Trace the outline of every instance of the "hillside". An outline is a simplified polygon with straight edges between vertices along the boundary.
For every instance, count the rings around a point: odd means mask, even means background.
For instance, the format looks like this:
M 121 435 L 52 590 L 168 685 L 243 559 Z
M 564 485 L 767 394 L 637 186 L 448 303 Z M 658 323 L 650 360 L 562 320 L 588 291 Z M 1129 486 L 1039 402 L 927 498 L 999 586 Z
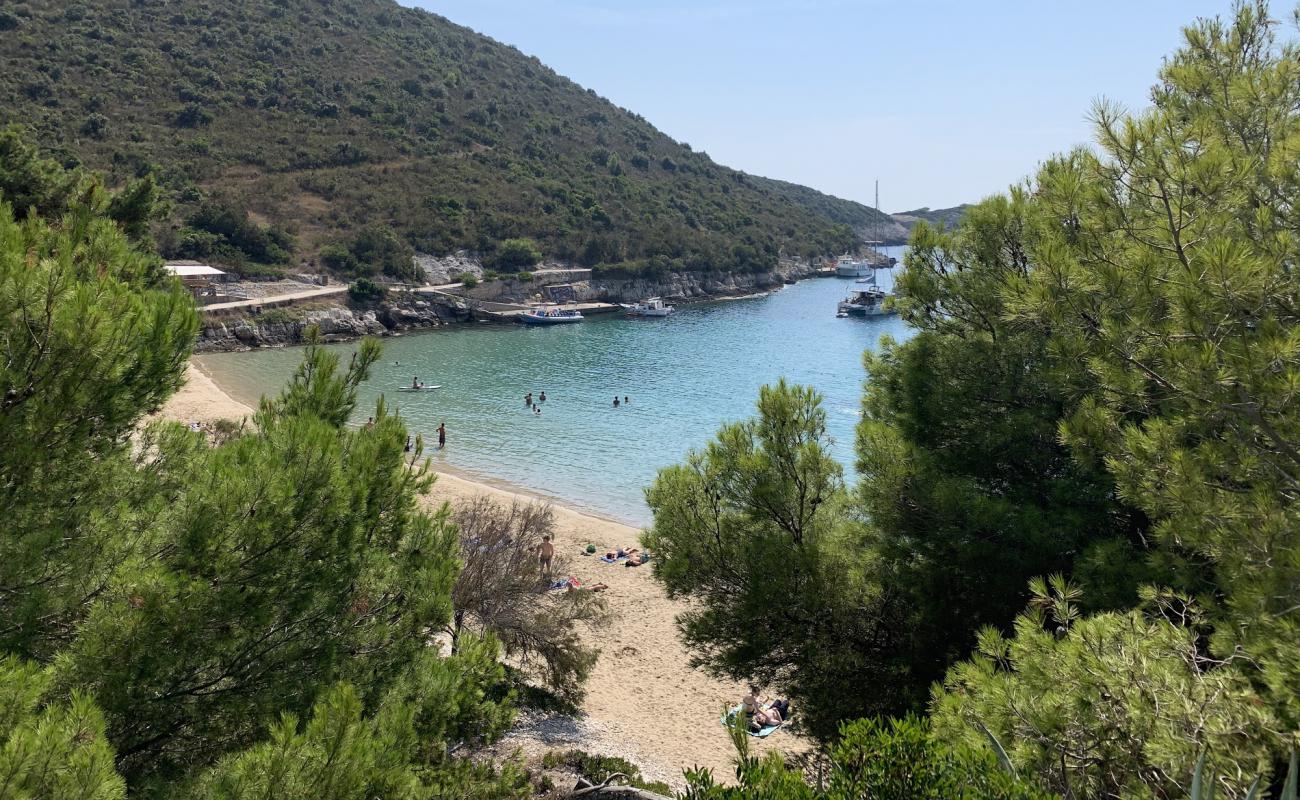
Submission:
M 646 262 L 694 269 L 759 270 L 783 254 L 817 256 L 843 251 L 872 223 L 872 209 L 787 183 L 752 176 L 724 167 L 519 52 L 427 12 L 402 8 L 389 0 L 108 0 L 57 4 L 22 0 L 0 11 L 0 122 L 25 125 L 48 153 L 107 172 L 114 183 L 151 173 L 175 201 L 171 224 L 158 235 L 166 255 L 223 259 L 255 270 L 258 264 L 314 263 L 328 244 L 326 263 L 362 272 L 387 264 L 398 272 L 409 249 L 438 254 L 465 248 L 491 256 L 501 241 L 522 236 L 537 240 L 544 256 L 592 265 Z
M 969 207 L 969 204 L 963 204 L 954 207 L 941 209 L 931 209 L 927 207 L 891 214 L 892 219 L 902 229 L 904 239 L 918 221 L 924 221 L 934 226 L 942 228 L 951 228 L 959 221 Z

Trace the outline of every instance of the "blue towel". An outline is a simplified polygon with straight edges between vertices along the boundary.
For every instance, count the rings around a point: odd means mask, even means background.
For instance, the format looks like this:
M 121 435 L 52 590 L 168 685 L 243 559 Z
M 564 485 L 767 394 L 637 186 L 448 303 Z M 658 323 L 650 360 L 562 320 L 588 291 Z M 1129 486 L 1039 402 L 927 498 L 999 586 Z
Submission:
M 746 731 L 750 736 L 760 738 L 765 738 L 775 732 L 788 723 L 788 719 L 780 725 L 771 725 L 761 728 L 757 733 L 747 728 Z M 729 726 L 734 718 L 743 711 L 743 705 L 737 705 L 720 718 L 720 723 L 725 726 Z
M 606 555 L 600 557 L 600 560 L 605 563 L 610 564 L 620 563 L 622 561 L 626 560 L 626 556 L 611 559 Z

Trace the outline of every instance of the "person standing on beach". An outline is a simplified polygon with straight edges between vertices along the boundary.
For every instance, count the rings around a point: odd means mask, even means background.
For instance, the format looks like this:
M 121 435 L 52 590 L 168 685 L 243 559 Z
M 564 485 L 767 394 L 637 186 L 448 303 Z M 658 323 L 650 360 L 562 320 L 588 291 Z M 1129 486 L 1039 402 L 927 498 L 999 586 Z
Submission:
M 539 564 L 543 576 L 549 577 L 551 573 L 553 554 L 554 556 L 554 545 L 552 544 L 550 535 L 548 534 L 542 536 L 542 541 L 538 548 Z
M 446 435 L 445 422 L 439 424 L 437 431 L 438 433 L 438 446 L 440 450 L 444 448 L 446 443 Z

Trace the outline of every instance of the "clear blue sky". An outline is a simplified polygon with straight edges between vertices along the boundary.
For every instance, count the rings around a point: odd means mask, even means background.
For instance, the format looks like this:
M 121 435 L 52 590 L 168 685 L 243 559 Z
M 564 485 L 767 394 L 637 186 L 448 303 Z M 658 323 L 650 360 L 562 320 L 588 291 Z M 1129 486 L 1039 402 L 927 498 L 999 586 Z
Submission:
M 1094 100 L 1104 97 L 1141 108 L 1163 58 L 1180 44 L 1180 28 L 1197 17 L 1229 13 L 1231 0 L 809 0 L 400 0 L 425 8 L 535 56 L 558 72 L 641 115 L 669 135 L 707 152 L 718 162 L 757 174 L 798 182 L 843 197 L 871 203 L 873 179 L 880 178 L 882 207 L 887 211 L 955 205 L 995 193 L 1032 172 L 1043 158 L 1091 139 L 1087 114 Z

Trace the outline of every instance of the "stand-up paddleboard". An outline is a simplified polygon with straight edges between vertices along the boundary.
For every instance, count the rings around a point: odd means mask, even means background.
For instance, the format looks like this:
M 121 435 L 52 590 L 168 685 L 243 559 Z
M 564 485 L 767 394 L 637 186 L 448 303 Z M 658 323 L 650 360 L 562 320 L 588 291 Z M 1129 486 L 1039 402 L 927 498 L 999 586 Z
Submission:
M 432 385 L 428 386 L 423 386 L 419 387 L 405 386 L 397 387 L 397 391 L 406 391 L 410 392 L 423 391 L 430 391 L 440 389 L 441 385 Z

